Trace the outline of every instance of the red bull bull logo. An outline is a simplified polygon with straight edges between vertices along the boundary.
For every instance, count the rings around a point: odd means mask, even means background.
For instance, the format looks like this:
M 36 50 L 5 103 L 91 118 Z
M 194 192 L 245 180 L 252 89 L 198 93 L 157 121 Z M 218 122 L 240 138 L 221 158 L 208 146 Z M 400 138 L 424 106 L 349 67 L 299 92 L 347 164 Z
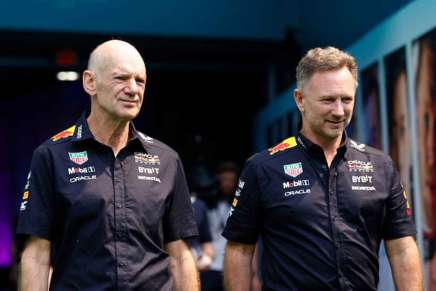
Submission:
M 406 202 L 406 216 L 411 216 L 412 214 L 412 209 L 409 202 L 408 198 L 405 191 L 403 191 L 403 196 Z
M 75 125 L 57 134 L 50 139 L 53 141 L 57 141 L 61 139 L 69 137 L 73 135 L 76 127 Z
M 272 155 L 276 154 L 278 152 L 286 150 L 286 149 L 295 147 L 297 145 L 295 137 L 290 137 L 272 148 L 269 149 L 269 154 Z

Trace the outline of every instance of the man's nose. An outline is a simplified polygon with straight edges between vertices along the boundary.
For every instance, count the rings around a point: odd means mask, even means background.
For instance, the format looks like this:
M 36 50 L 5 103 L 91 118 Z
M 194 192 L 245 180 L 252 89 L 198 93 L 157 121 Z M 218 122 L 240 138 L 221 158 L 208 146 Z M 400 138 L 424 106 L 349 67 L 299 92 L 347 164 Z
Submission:
M 134 79 L 130 79 L 127 81 L 128 83 L 125 88 L 125 91 L 127 94 L 134 95 L 138 94 L 139 87 L 135 80 Z
M 342 99 L 339 99 L 335 101 L 333 105 L 334 107 L 332 113 L 336 116 L 343 116 L 345 113 L 344 109 L 344 105 L 341 100 Z

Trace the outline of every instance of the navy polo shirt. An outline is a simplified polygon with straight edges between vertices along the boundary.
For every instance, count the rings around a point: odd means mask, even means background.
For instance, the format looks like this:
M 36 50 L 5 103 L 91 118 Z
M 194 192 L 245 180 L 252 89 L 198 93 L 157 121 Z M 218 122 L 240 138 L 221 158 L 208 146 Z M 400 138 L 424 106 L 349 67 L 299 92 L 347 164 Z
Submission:
M 75 125 L 51 138 L 36 149 L 33 155 L 29 177 L 25 187 L 18 220 L 17 233 L 45 238 L 51 242 L 51 260 L 54 270 L 49 290 L 173 290 L 173 284 L 169 268 L 169 256 L 164 249 L 164 244 L 177 240 L 196 236 L 197 232 L 182 164 L 176 152 L 162 143 L 135 130 L 133 124 L 130 125 L 129 141 L 126 147 L 115 157 L 111 148 L 96 141 L 89 129 L 85 113 Z
M 415 228 L 412 220 L 410 207 L 391 159 L 382 152 L 354 141 L 345 137 L 329 169 L 321 148 L 300 135 L 289 138 L 273 148 L 255 155 L 248 160 L 240 178 L 228 221 L 223 234 L 230 241 L 248 244 L 255 244 L 260 234 L 264 245 L 262 270 L 264 278 L 263 290 L 376 290 L 378 282 L 378 253 L 381 239 L 394 239 L 415 234 Z

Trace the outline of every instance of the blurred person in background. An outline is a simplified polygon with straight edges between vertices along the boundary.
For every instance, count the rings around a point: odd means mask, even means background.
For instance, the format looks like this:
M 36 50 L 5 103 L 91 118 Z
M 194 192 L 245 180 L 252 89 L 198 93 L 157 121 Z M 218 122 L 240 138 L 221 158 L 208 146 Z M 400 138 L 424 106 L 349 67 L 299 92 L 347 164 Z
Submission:
M 196 193 L 191 193 L 191 201 L 194 213 L 196 223 L 197 223 L 199 234 L 198 239 L 192 241 L 190 244 L 193 252 L 194 258 L 196 261 L 197 269 L 201 272 L 209 270 L 213 260 L 215 253 L 212 242 L 212 238 L 210 228 L 207 212 L 207 208 L 204 202 L 196 197 Z
M 226 161 L 219 164 L 216 171 L 217 185 L 216 191 L 204 197 L 208 208 L 208 216 L 212 238 L 212 242 L 215 252 L 215 257 L 208 271 L 200 273 L 203 291 L 218 291 L 223 290 L 223 267 L 224 251 L 226 243 L 226 239 L 221 235 L 227 220 L 233 198 L 235 193 L 239 171 L 237 164 L 231 161 Z

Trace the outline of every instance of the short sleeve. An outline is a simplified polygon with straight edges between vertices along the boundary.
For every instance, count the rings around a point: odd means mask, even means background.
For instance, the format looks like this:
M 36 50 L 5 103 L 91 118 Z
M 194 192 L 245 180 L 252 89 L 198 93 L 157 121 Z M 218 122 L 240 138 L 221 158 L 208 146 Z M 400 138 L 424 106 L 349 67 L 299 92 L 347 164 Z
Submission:
M 411 206 L 404 189 L 400 181 L 400 177 L 398 172 L 395 168 L 391 159 L 389 159 L 387 169 L 388 173 L 387 178 L 387 185 L 391 185 L 389 189 L 390 191 L 386 204 L 386 209 L 385 219 L 383 225 L 383 239 L 394 239 L 412 235 L 412 236 L 416 234 L 416 230 L 413 219 Z
M 238 185 L 227 222 L 222 235 L 230 241 L 249 244 L 255 244 L 257 241 L 259 233 L 261 212 L 259 204 L 260 198 L 259 182 L 257 172 L 256 166 L 252 159 L 249 159 L 245 165 L 239 180 Z
M 51 240 L 52 236 L 54 205 L 54 198 L 52 178 L 52 169 L 48 149 L 39 147 L 33 154 L 30 169 L 21 199 L 16 232 L 19 234 L 23 234 L 41 237 L 46 239 Z
M 186 179 L 181 161 L 177 157 L 174 178 L 174 185 L 172 193 L 170 195 L 169 202 L 164 215 L 163 221 L 164 243 L 169 243 L 169 242 L 181 239 L 185 239 L 199 235 L 195 221 L 190 199 L 190 195 L 187 184 Z

